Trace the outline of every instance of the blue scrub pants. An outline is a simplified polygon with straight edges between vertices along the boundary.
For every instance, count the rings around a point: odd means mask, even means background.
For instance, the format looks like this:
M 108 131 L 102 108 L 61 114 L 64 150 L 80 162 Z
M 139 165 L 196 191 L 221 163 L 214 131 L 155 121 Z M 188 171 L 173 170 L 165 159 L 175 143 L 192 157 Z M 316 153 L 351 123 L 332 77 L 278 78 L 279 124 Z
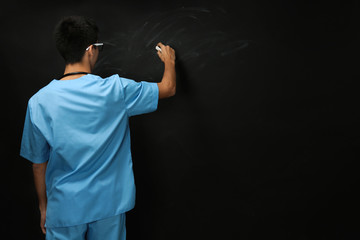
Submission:
M 126 220 L 125 213 L 119 215 L 89 223 L 68 227 L 46 228 L 46 240 L 106 240 L 126 240 L 126 229 L 125 222 Z

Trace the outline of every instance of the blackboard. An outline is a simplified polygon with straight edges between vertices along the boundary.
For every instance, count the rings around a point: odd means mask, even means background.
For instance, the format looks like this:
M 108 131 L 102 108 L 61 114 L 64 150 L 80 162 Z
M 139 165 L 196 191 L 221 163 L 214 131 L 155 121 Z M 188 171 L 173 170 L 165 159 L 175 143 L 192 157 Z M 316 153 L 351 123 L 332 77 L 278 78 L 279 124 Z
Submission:
M 100 40 L 106 44 L 93 73 L 105 77 L 115 73 L 139 81 L 159 82 L 162 76 L 163 66 L 157 56 L 154 47 L 160 41 L 176 49 L 178 86 L 176 97 L 160 101 L 158 110 L 154 113 L 131 118 L 132 147 L 137 195 L 136 208 L 127 214 L 128 239 L 259 239 L 266 237 L 280 239 L 360 239 L 357 217 L 360 213 L 357 192 L 359 181 L 359 118 L 357 114 L 359 95 L 355 83 L 358 79 L 357 64 L 351 60 L 359 37 L 354 22 L 355 3 L 324 4 L 299 1 L 270 1 L 263 3 L 256 1 L 146 1 L 53 1 L 45 2 L 16 1 L 1 8 L 1 72 L 3 88 L 3 144 L 2 204 L 3 216 L 2 233 L 15 239 L 21 233 L 28 239 L 41 239 L 38 211 L 30 164 L 18 155 L 27 101 L 39 89 L 64 72 L 63 60 L 56 51 L 52 35 L 53 27 L 63 15 L 86 15 L 95 19 L 100 28 Z

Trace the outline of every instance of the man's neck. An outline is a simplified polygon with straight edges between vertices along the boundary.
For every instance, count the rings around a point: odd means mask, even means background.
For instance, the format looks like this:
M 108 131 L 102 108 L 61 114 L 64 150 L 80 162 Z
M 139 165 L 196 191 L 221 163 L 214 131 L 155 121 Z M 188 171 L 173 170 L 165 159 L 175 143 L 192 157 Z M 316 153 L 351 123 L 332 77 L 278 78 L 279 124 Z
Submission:
M 75 64 L 70 64 L 66 65 L 64 73 L 65 74 L 73 72 L 84 72 L 91 73 L 91 68 L 88 64 L 78 63 L 73 63 Z
M 77 63 L 73 63 L 75 64 L 67 64 L 65 67 L 64 75 L 69 73 L 78 72 L 82 72 L 91 73 L 91 66 L 90 68 L 89 64 Z M 78 78 L 84 75 L 85 74 L 81 74 L 77 75 L 71 75 L 63 78 L 60 80 L 70 80 Z

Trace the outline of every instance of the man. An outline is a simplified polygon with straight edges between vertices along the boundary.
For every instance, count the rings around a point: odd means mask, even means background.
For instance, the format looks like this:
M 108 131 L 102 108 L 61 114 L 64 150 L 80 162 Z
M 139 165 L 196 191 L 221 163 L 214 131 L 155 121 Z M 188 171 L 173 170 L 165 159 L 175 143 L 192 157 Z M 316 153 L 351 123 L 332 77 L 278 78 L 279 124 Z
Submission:
M 91 74 L 103 44 L 98 42 L 98 29 L 94 21 L 86 17 L 73 16 L 62 19 L 55 29 L 56 46 L 66 63 L 64 74 L 61 78 L 55 79 L 30 98 L 27 109 L 20 154 L 33 163 L 34 180 L 39 202 L 41 217 L 40 226 L 47 239 L 108 239 L 126 239 L 125 213 L 134 207 L 135 199 L 135 189 L 130 148 L 129 117 L 157 110 L 158 99 L 174 96 L 176 90 L 175 51 L 159 42 L 158 56 L 165 65 L 163 77 L 160 83 L 138 82 L 114 75 L 107 78 L 103 78 Z

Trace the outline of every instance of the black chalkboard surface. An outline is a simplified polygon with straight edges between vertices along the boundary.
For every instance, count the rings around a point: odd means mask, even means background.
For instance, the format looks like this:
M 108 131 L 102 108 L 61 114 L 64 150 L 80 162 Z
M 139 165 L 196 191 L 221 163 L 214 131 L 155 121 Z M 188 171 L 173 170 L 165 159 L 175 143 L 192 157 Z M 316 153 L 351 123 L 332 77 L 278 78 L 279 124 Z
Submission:
M 30 164 L 18 155 L 27 101 L 36 91 L 63 73 L 63 61 L 56 51 L 52 35 L 53 28 L 63 15 L 86 15 L 95 19 L 100 28 L 100 40 L 106 44 L 93 73 L 105 77 L 114 74 L 140 81 L 159 82 L 162 76 L 163 66 L 156 53 L 155 46 L 159 41 L 170 45 L 176 50 L 178 87 L 176 96 L 159 102 L 158 110 L 154 113 L 131 118 L 132 147 L 137 194 L 136 208 L 127 214 L 127 239 L 264 239 L 360 239 L 360 232 L 356 220 L 359 213 L 357 190 L 359 182 L 358 168 L 359 130 L 357 111 L 359 99 L 355 82 L 358 78 L 357 65 L 350 60 L 359 36 L 354 27 L 353 11 L 356 7 L 355 3 L 322 4 L 299 1 L 270 1 L 266 3 L 255 1 L 158 1 L 154 2 L 126 1 L 51 1 L 44 3 L 17 1 L 1 8 L 1 68 L 3 87 L 4 156 L 3 173 L 1 184 L 3 191 L 1 207 L 5 213 L 1 232 L 12 239 L 39 239 L 43 237 L 38 226 L 39 217 Z

